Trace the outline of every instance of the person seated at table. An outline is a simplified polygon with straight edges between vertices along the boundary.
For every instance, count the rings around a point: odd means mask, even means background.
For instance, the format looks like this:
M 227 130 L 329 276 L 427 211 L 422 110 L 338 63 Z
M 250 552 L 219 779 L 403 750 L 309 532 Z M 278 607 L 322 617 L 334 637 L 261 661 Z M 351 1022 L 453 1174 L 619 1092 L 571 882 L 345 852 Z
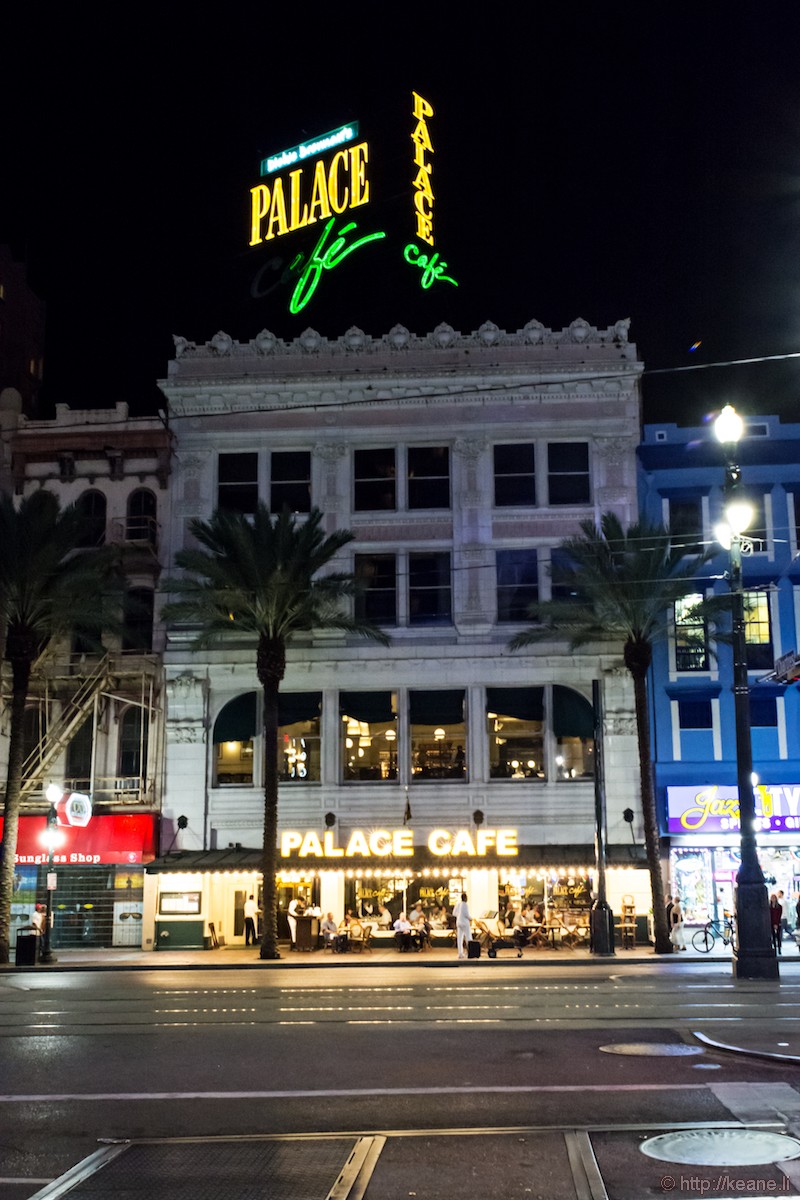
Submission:
M 412 925 L 412 939 L 415 946 L 418 950 L 423 950 L 426 945 L 430 945 L 430 924 L 421 909 L 419 907 L 410 913 L 410 921 Z
M 512 931 L 515 944 L 519 947 L 527 945 L 530 937 L 530 931 L 528 924 L 522 911 L 517 909 L 514 912 L 512 923 Z
M 401 912 L 393 927 L 395 931 L 395 940 L 399 951 L 406 951 L 411 949 L 412 941 L 412 928 L 411 924 L 407 918 L 405 912 Z
M 384 929 L 392 928 L 393 922 L 392 914 L 385 904 L 380 904 L 378 913 L 377 922 L 378 927 Z
M 322 921 L 320 926 L 325 946 L 329 945 L 333 948 L 333 943 L 338 931 L 337 926 L 333 918 L 333 914 L 329 912 Z

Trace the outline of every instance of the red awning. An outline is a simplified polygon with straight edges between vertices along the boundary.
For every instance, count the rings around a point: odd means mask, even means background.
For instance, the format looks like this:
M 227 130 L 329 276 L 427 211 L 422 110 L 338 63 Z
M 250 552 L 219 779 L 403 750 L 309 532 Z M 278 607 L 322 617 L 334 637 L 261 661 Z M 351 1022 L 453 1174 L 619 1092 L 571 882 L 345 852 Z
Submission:
M 53 855 L 53 865 L 136 864 L 150 861 L 157 855 L 158 815 L 136 813 L 94 816 L 86 827 L 57 827 L 62 840 Z M 16 860 L 16 864 L 47 864 L 48 854 L 41 840 L 47 826 L 46 816 L 25 816 L 20 818 Z M 0 816 L 0 834 L 4 819 Z

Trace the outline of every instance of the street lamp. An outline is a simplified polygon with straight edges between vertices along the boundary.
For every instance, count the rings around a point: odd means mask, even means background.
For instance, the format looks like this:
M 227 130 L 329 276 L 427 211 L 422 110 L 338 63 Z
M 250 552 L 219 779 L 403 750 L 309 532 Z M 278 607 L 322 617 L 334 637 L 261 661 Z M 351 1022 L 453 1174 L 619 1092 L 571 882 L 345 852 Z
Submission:
M 742 572 L 742 552 L 753 547 L 743 535 L 753 519 L 753 509 L 741 492 L 741 470 L 736 461 L 736 449 L 745 425 L 731 405 L 726 405 L 714 423 L 715 434 L 726 450 L 725 499 L 725 524 L 715 527 L 715 535 L 730 556 L 729 586 L 731 595 L 734 707 L 740 828 L 740 865 L 737 873 L 735 901 L 738 949 L 733 961 L 734 973 L 739 978 L 778 979 L 778 961 L 772 944 L 769 908 L 765 879 L 758 858 L 755 831 L 755 805 L 752 775 L 752 754 Z
M 58 830 L 58 816 L 55 805 L 62 796 L 62 790 L 55 785 L 50 785 L 45 795 L 50 802 L 50 807 L 47 817 L 46 829 L 41 836 L 41 840 L 48 853 L 47 888 L 47 898 L 45 922 L 40 958 L 40 962 L 45 964 L 52 963 L 57 961 L 51 950 L 52 902 L 53 890 L 50 885 L 50 876 L 52 872 L 54 849 L 61 844 L 63 835 Z

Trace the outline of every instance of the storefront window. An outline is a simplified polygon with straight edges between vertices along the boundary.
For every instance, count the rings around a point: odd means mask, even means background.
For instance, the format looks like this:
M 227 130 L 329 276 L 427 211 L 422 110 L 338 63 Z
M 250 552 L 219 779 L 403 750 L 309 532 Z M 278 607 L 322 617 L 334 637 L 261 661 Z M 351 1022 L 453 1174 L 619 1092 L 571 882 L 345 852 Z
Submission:
M 396 694 L 389 692 L 342 692 L 339 699 L 341 722 L 342 750 L 342 777 L 344 781 L 372 781 L 395 780 L 397 776 L 397 709 Z
M 464 692 L 461 688 L 437 691 L 410 691 L 410 711 L 412 779 L 418 781 L 450 779 L 463 781 L 467 778 L 466 755 L 466 725 L 464 717 Z
M 321 692 L 316 692 L 302 693 L 281 693 L 279 697 L 279 778 L 281 782 L 318 782 L 321 777 L 320 763 L 321 757 Z
M 486 688 L 486 715 L 489 750 L 489 773 L 491 779 L 544 779 L 544 688 Z

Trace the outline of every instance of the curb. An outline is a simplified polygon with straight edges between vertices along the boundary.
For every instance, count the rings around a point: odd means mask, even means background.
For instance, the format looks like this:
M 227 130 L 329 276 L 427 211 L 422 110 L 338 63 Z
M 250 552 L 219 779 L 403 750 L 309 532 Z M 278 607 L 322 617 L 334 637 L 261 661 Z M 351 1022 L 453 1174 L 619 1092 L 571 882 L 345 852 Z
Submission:
M 790 1063 L 800 1065 L 800 1056 L 785 1054 L 736 1046 L 717 1041 L 700 1032 L 693 1032 L 692 1036 L 702 1043 L 716 1050 L 741 1056 L 749 1057 L 764 1061 L 770 1061 L 780 1063 Z

